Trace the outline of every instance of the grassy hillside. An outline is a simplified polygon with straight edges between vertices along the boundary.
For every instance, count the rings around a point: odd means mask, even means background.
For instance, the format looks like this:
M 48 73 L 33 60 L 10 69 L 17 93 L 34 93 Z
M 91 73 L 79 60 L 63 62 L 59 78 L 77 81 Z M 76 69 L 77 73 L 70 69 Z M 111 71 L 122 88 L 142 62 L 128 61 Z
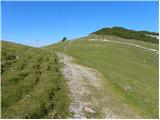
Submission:
M 129 43 L 133 43 L 150 48 L 158 49 L 158 44 L 151 42 L 147 42 L 138 40 L 118 38 L 118 37 L 107 35 L 91 35 L 91 36 L 78 39 L 74 41 L 70 42 L 65 42 L 52 45 L 45 47 L 51 50 L 56 50 L 70 55 L 76 58 L 76 62 L 85 66 L 91 67 L 96 69 L 103 74 L 104 78 L 104 84 L 106 87 L 106 91 L 112 91 L 112 97 L 117 99 L 113 99 L 114 103 L 119 107 L 118 104 L 126 104 L 128 105 L 144 118 L 159 118 L 158 107 L 158 54 L 155 52 L 136 47 L 123 44 L 119 44 L 112 42 L 99 41 L 101 39 L 105 39 L 113 41 L 121 41 Z M 99 39 L 96 41 L 89 41 L 92 39 Z
M 160 42 L 155 38 L 148 35 L 159 35 L 159 33 L 144 31 L 139 31 L 131 30 L 120 27 L 114 27 L 110 28 L 104 28 L 96 31 L 90 34 L 103 35 L 113 35 L 125 38 L 131 39 L 135 39 L 148 42 L 156 43 Z
M 1 91 L 2 95 L 2 107 L 1 111 L 2 118 L 59 118 L 65 118 L 70 115 L 68 110 L 70 101 L 69 97 L 67 96 L 68 92 L 65 81 L 63 77 L 60 72 L 60 68 L 61 66 L 58 61 L 57 57 L 54 53 L 54 51 L 51 52 L 44 49 L 30 47 L 12 43 L 2 41 L 2 81 L 1 83 L 2 87 Z

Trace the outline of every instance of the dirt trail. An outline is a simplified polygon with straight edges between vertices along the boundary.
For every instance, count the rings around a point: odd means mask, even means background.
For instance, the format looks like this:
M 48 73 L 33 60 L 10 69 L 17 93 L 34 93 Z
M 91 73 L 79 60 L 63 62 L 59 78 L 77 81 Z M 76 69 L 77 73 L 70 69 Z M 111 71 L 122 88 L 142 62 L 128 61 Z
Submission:
M 106 39 L 97 39 L 99 40 L 95 39 L 91 39 L 90 41 L 101 41 L 110 42 L 114 43 L 123 44 L 136 47 L 140 48 L 151 51 L 156 52 L 158 55 L 159 51 L 158 50 L 149 48 L 136 44 L 132 43 L 128 43 L 119 41 L 115 41 Z
M 137 116 L 131 112 L 131 111 L 125 104 L 122 108 L 122 106 L 120 106 L 121 110 L 117 109 L 120 113 L 118 113 L 111 108 L 114 106 L 111 106 L 108 104 L 110 100 L 108 96 L 105 93 L 101 81 L 101 75 L 97 70 L 74 64 L 71 62 L 75 59 L 71 58 L 73 57 L 67 56 L 61 53 L 57 53 L 58 57 L 59 57 L 61 62 L 64 64 L 64 69 L 63 67 L 62 71 L 67 81 L 70 91 L 72 102 L 70 106 L 70 111 L 73 112 L 73 118 L 125 118 L 132 117 L 137 118 Z M 123 112 L 125 109 L 125 112 L 123 114 Z M 123 115 L 121 116 L 122 113 L 124 116 Z

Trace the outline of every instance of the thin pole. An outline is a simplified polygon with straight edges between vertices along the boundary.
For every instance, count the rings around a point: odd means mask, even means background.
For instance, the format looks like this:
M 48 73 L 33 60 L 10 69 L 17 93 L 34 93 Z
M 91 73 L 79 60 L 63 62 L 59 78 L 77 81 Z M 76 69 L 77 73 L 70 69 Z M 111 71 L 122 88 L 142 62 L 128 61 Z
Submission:
M 36 40 L 37 42 L 37 49 L 38 47 L 38 41 L 40 40 Z

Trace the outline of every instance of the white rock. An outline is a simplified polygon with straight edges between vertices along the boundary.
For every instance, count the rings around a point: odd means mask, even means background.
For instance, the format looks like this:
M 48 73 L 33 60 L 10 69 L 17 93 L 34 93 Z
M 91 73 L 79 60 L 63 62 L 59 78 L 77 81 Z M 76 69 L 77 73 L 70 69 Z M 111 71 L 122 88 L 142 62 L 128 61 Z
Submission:
M 30 95 L 26 95 L 26 97 L 31 98 L 31 96 Z
M 85 112 L 94 113 L 96 113 L 96 111 L 89 107 L 85 106 L 84 108 Z

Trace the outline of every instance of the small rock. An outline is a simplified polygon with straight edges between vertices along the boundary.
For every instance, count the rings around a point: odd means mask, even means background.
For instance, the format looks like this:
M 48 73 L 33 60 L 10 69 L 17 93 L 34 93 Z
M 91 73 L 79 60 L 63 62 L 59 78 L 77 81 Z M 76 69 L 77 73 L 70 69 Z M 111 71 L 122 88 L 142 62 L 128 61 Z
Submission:
M 26 95 L 26 97 L 31 98 L 31 96 L 30 95 Z
M 89 107 L 85 106 L 84 108 L 85 112 L 94 113 L 96 113 L 96 111 Z
M 132 88 L 130 86 L 126 86 L 125 89 L 126 90 L 130 90 Z
M 11 69 L 9 70 L 13 72 L 14 71 L 13 68 L 9 68 Z
M 19 56 L 17 56 L 16 59 L 19 59 Z

